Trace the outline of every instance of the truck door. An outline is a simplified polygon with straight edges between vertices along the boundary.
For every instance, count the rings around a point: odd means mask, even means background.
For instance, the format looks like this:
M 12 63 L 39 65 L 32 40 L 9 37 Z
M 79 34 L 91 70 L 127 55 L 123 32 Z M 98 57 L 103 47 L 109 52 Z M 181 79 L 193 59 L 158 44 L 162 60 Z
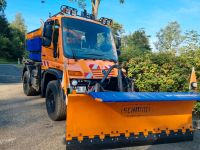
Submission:
M 59 26 L 60 28 L 59 21 L 57 20 L 47 20 L 49 21 L 45 22 L 43 32 L 43 39 L 42 46 L 43 44 L 42 55 L 42 60 L 47 67 L 55 68 L 56 65 L 55 64 L 58 60 L 59 56 L 59 52 L 58 48 L 59 44 L 58 42 L 59 32 Z

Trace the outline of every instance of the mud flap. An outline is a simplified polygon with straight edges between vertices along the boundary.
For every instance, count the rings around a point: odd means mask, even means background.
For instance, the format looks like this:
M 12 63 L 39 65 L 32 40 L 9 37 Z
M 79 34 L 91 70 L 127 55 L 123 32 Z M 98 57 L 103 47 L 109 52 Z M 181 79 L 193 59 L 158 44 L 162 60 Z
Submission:
M 125 95 L 121 92 L 121 96 L 114 93 L 117 98 L 113 99 L 112 93 L 107 93 L 107 98 L 104 92 L 104 97 L 99 93 L 96 95 L 91 93 L 90 95 L 84 94 L 70 94 L 68 97 L 67 118 L 66 125 L 66 138 L 67 148 L 78 149 L 88 147 L 85 149 L 99 148 L 122 147 L 127 146 L 138 145 L 173 142 L 180 141 L 191 140 L 193 139 L 192 116 L 192 112 L 194 101 L 198 98 L 192 94 L 193 98 L 187 95 L 182 94 L 182 100 L 178 98 L 174 99 L 168 100 L 163 95 L 159 98 L 150 98 L 144 99 L 144 93 L 142 94 L 143 100 L 139 100 L 141 97 L 133 98 L 132 94 Z

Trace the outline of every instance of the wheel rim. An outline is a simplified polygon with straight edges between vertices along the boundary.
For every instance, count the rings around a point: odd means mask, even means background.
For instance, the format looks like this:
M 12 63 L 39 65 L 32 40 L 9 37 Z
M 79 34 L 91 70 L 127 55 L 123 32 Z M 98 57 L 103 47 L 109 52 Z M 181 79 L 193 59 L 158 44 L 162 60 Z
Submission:
M 55 110 L 55 100 L 53 92 L 50 90 L 49 89 L 47 96 L 47 105 L 48 111 L 49 113 L 53 113 Z

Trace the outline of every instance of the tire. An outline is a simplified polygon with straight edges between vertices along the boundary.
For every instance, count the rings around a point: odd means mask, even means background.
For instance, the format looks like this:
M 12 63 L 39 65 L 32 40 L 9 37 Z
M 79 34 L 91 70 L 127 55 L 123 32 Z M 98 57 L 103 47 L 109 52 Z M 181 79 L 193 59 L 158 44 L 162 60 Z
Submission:
M 60 85 L 58 81 L 54 80 L 52 81 L 50 81 L 47 86 L 46 93 L 46 106 L 47 112 L 49 116 L 53 121 L 58 121 L 67 119 L 66 118 L 66 106 L 63 93 L 61 91 Z
M 31 86 L 29 83 L 30 77 L 29 76 L 29 72 L 27 71 L 26 70 L 23 76 L 23 90 L 25 95 L 30 96 L 34 96 L 38 95 L 38 92 L 32 87 Z

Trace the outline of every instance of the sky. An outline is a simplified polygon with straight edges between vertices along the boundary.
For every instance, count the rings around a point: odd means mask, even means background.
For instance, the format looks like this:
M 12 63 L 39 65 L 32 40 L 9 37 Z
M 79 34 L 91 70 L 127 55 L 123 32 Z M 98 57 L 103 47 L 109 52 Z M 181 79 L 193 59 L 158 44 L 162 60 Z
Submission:
M 144 28 L 147 34 L 151 36 L 150 40 L 151 46 L 156 40 L 156 34 L 160 29 L 165 27 L 169 22 L 173 21 L 177 21 L 181 26 L 183 32 L 189 30 L 197 30 L 200 34 L 200 0 L 125 0 L 125 4 L 120 4 L 118 0 L 101 0 L 99 11 L 99 17 L 104 17 L 111 18 L 121 24 L 122 24 L 125 30 L 125 34 L 129 34 L 141 28 Z M 16 13 L 21 13 L 25 20 L 26 25 L 29 31 L 33 30 L 40 27 L 40 19 L 45 21 L 48 17 L 50 11 L 52 15 L 58 12 L 62 4 L 68 5 L 75 8 L 78 8 L 77 3 L 71 2 L 68 0 L 45 0 L 45 3 L 41 3 L 41 0 L 34 0 L 30 1 L 26 0 L 7 0 L 7 7 L 5 12 L 9 22 L 13 21 Z M 86 9 L 91 13 L 91 5 L 90 0 L 86 0 L 87 4 Z M 82 10 L 79 8 L 79 14 Z

